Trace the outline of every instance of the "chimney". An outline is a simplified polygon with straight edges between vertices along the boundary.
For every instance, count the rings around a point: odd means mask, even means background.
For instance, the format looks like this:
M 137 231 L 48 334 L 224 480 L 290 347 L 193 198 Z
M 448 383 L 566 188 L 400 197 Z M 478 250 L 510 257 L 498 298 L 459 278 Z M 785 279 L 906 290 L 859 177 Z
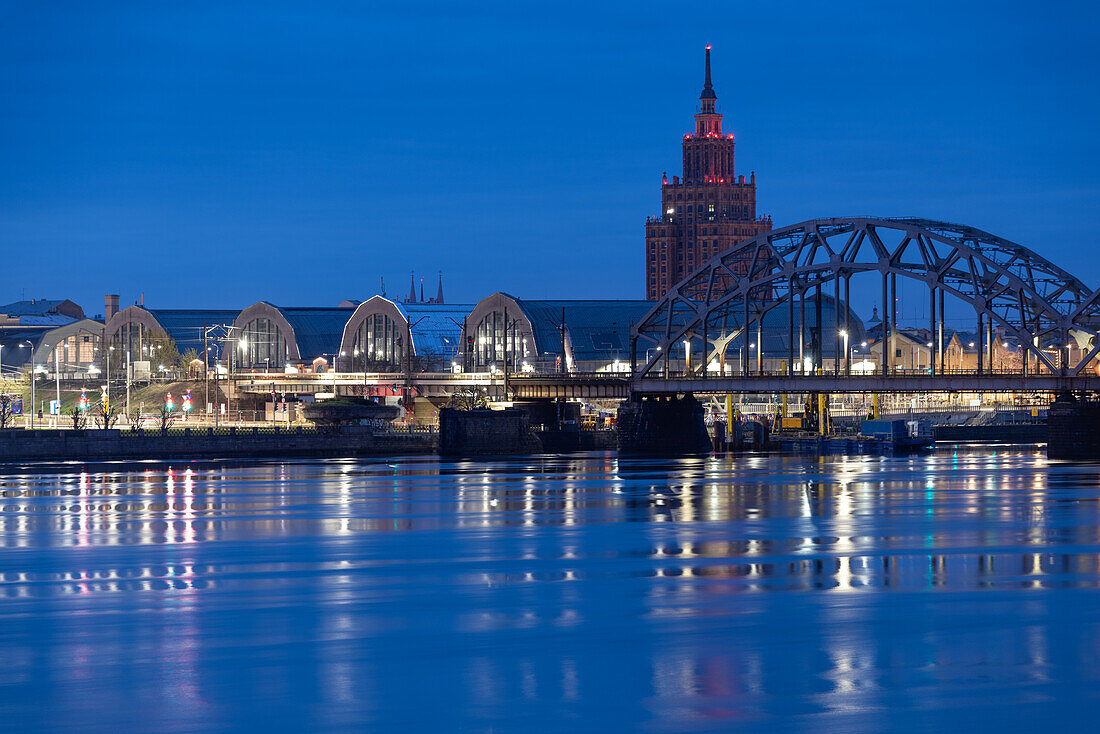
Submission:
M 105 323 L 111 319 L 119 310 L 119 302 L 120 296 L 117 294 L 109 294 L 104 296 L 104 321 Z

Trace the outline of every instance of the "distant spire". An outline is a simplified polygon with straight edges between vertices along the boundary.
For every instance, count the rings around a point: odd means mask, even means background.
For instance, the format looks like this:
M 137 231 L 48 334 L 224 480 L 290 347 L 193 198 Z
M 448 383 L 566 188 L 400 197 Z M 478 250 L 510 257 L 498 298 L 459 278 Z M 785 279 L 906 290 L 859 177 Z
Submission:
M 436 304 L 444 304 L 444 296 L 442 280 L 442 271 L 440 271 L 439 274 L 438 291 L 437 289 Z
M 708 99 L 712 100 L 716 99 L 716 95 L 713 89 L 711 78 L 711 46 L 707 45 L 705 49 L 705 81 L 703 90 L 700 96 L 700 100 Z
M 380 276 L 380 286 L 381 294 L 384 298 L 386 296 L 386 292 L 384 284 L 384 276 Z
M 413 271 L 410 271 L 410 291 L 406 303 L 416 303 L 417 299 L 416 297 L 415 282 L 415 275 Z
M 423 277 L 421 277 L 420 282 L 420 297 L 419 302 L 422 303 L 424 302 L 424 288 Z

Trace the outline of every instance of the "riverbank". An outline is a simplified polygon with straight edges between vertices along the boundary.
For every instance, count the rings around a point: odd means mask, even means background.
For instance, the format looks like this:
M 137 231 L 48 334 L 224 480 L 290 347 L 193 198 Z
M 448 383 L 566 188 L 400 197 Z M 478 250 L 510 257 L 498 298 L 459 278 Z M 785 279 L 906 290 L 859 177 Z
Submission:
M 434 432 L 382 433 L 368 427 L 346 426 L 328 430 L 269 427 L 205 429 L 195 428 L 174 429 L 163 433 L 158 430 L 85 429 L 81 430 L 32 430 L 14 429 L 0 430 L 0 462 L 25 461 L 94 461 L 160 459 L 370 456 L 391 455 L 431 454 L 437 450 L 437 436 Z

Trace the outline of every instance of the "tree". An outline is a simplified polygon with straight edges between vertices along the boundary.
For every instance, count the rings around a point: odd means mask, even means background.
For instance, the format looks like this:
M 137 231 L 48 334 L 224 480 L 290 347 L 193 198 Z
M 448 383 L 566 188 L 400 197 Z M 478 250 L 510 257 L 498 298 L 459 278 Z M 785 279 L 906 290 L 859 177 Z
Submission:
M 457 390 L 452 396 L 452 404 L 454 408 L 463 411 L 467 411 L 479 409 L 485 409 L 489 407 L 487 396 L 483 389 L 475 386 Z
M 145 342 L 142 346 L 142 355 L 132 355 L 133 360 L 147 360 L 150 364 L 151 373 L 155 375 L 161 372 L 161 365 L 166 370 L 172 370 L 180 364 L 181 357 L 172 339 L 165 334 L 158 332 L 148 332 L 145 336 Z
M 13 416 L 12 407 L 12 399 L 11 395 L 3 394 L 0 397 L 0 428 L 7 428 L 9 423 Z
M 189 368 L 191 362 L 195 360 L 201 360 L 202 359 L 198 353 L 194 348 L 189 348 L 179 357 L 178 364 L 180 368 L 185 370 Z
M 101 410 L 95 417 L 96 424 L 102 429 L 111 429 L 120 417 L 118 412 L 113 406 L 109 406 L 106 410 Z
M 69 416 L 73 424 L 74 429 L 78 430 L 86 428 L 87 422 L 87 416 L 86 412 L 78 407 L 73 407 L 69 412 Z

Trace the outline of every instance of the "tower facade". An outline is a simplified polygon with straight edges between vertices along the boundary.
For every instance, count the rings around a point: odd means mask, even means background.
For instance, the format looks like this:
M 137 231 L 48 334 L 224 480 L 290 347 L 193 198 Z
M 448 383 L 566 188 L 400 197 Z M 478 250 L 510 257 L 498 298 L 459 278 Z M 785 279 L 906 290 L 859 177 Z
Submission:
M 746 181 L 744 175 L 735 175 L 734 159 L 735 137 L 722 131 L 722 116 L 716 109 L 717 96 L 711 84 L 710 46 L 706 46 L 705 85 L 701 93 L 699 111 L 695 115 L 695 132 L 683 137 L 683 176 L 662 177 L 661 215 L 646 220 L 646 297 L 650 300 L 658 300 L 674 285 L 712 257 L 773 227 L 770 218 L 757 216 L 755 173 Z

